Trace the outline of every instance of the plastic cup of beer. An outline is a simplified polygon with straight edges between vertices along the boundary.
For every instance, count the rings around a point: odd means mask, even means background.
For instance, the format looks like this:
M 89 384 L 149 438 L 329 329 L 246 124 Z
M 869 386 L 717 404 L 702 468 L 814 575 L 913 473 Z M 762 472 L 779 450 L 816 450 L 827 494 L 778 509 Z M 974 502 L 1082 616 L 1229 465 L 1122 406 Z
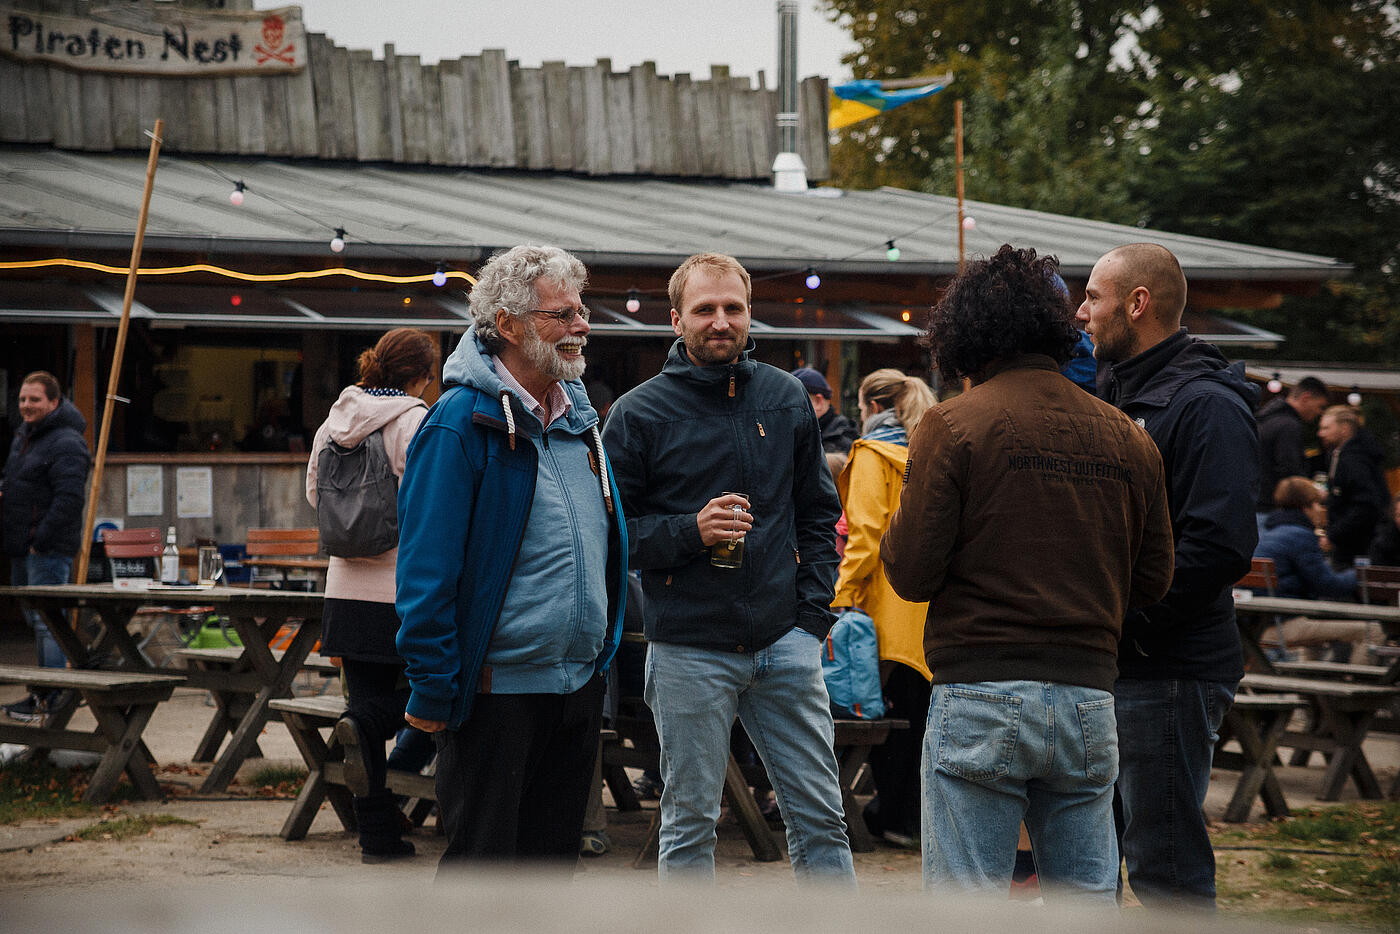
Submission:
M 745 535 L 743 531 L 735 529 L 732 537 L 723 539 L 711 546 L 711 564 L 716 567 L 730 569 L 741 568 L 745 546 Z M 748 494 L 725 491 L 722 496 L 740 496 L 745 500 L 744 505 L 736 504 L 730 507 L 735 515 L 748 510 Z

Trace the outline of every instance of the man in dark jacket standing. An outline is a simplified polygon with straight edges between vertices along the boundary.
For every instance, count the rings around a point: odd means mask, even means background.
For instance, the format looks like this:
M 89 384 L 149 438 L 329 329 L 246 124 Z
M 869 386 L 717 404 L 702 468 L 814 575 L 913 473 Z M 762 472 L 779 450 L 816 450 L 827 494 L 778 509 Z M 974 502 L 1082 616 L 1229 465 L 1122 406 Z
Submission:
M 1257 510 L 1261 519 L 1274 510 L 1273 494 L 1278 483 L 1286 477 L 1305 475 L 1305 426 L 1317 420 L 1329 403 L 1326 386 L 1319 379 L 1309 376 L 1302 379 L 1284 397 L 1274 399 L 1263 406 L 1256 416 L 1260 445 L 1260 490 Z
M 823 453 L 815 415 L 797 378 L 749 358 L 750 276 L 733 257 L 706 253 L 688 258 L 670 278 L 671 320 L 678 339 L 661 373 L 616 400 L 603 435 L 629 524 L 632 566 L 640 569 L 645 596 L 645 632 L 649 642 L 645 691 L 661 742 L 662 795 L 659 870 L 662 880 L 713 881 L 715 833 L 734 717 L 738 715 L 771 775 L 788 836 L 790 860 L 799 879 L 856 882 L 842 812 L 829 703 L 821 671 L 820 646 L 834 620 L 829 609 L 837 566 L 833 529 L 841 509 Z
M 1119 652 L 1119 677 L 1114 690 L 1120 740 L 1120 772 L 1117 789 L 1121 844 L 1133 893 L 1145 904 L 1214 910 L 1215 860 L 1202 815 L 1217 733 L 1244 670 L 1230 586 L 1248 571 L 1256 542 L 1259 450 L 1252 409 L 1257 390 L 1244 379 L 1242 365 L 1230 365 L 1213 346 L 1193 338 L 1180 326 L 1188 288 L 1179 264 L 1169 250 L 1154 244 L 1133 244 L 1112 250 L 1094 265 L 1078 315 L 1094 342 L 1100 369 L 1099 394 L 1147 429 L 1163 457 L 1175 544 L 1175 572 L 1165 599 L 1127 616 Z
M 26 376 L 21 383 L 18 406 L 22 422 L 13 440 L 0 487 L 0 512 L 3 516 L 3 548 L 11 563 L 11 582 L 16 585 L 68 584 L 75 552 L 79 549 L 90 455 L 83 433 L 87 423 L 74 405 L 62 396 L 57 379 L 46 371 L 37 371 Z M 66 658 L 38 612 L 26 611 L 26 618 L 35 631 L 39 665 L 60 668 L 66 665 Z M 33 694 L 17 703 L 4 705 L 5 712 L 15 719 L 30 721 L 41 718 L 53 696 L 39 697 Z
M 1332 562 L 1339 568 L 1351 567 L 1357 555 L 1366 556 L 1373 536 L 1385 511 L 1389 495 L 1382 468 L 1383 451 L 1378 441 L 1363 426 L 1355 408 L 1339 405 L 1326 409 L 1319 422 L 1318 435 L 1327 450 L 1328 462 L 1327 536 L 1333 547 Z

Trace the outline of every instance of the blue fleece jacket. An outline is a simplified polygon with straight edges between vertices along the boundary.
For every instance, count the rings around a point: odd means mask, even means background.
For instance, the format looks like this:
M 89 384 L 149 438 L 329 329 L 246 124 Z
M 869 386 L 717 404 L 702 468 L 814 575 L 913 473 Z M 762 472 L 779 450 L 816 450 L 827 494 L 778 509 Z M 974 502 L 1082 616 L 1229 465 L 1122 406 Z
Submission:
M 400 535 L 396 607 L 402 622 L 396 642 L 412 687 L 407 712 L 423 719 L 445 721 L 453 729 L 465 722 L 477 691 L 501 693 L 569 693 L 606 668 L 620 638 L 626 591 L 626 529 L 611 472 L 598 458 L 597 417 L 579 381 L 563 384 L 574 406 L 568 416 L 555 421 L 548 432 L 503 385 L 472 328 L 444 366 L 445 392 L 424 420 L 409 448 L 399 495 Z M 611 504 L 604 497 L 598 467 L 605 468 Z

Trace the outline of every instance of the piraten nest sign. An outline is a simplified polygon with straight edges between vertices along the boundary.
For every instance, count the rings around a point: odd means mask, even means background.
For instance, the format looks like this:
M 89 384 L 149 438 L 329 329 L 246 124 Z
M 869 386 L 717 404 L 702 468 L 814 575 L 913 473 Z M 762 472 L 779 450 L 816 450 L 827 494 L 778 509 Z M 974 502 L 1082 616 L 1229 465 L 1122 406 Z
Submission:
M 306 35 L 299 7 L 249 12 L 206 13 L 185 10 L 97 9 L 82 17 L 64 16 L 0 5 L 0 20 L 4 25 L 0 52 L 21 60 L 54 64 L 82 70 L 135 74 L 174 75 L 281 73 L 297 72 L 306 66 Z

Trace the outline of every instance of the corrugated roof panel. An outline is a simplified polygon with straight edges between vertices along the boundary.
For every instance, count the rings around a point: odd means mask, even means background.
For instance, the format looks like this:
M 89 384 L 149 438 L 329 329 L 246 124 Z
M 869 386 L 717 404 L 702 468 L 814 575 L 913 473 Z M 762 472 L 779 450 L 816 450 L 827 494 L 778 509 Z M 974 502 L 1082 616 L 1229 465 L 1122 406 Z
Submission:
M 957 261 L 956 201 L 951 197 L 891 189 L 843 192 L 828 187 L 790 195 L 752 184 L 453 170 L 297 162 L 268 159 L 221 159 L 210 167 L 176 155 L 161 159 L 147 232 L 148 245 L 196 247 L 215 253 L 266 250 L 315 256 L 337 226 L 348 230 L 351 248 L 343 257 L 392 254 L 395 249 L 426 258 L 460 256 L 525 241 L 554 243 L 599 261 L 661 266 L 702 249 L 729 252 L 758 269 L 801 263 L 868 274 L 895 272 L 946 273 Z M 133 230 L 146 168 L 143 156 L 0 149 L 0 204 L 6 208 L 0 243 L 69 243 L 113 247 Z M 969 255 L 986 254 L 1005 241 L 1055 254 L 1072 275 L 1085 276 L 1102 252 L 1127 242 L 1153 241 L 1172 248 L 1190 277 L 1319 281 L 1348 274 L 1348 265 L 1326 257 L 1118 225 L 973 201 L 965 207 L 977 225 L 965 236 Z M 229 179 L 243 179 L 250 191 L 242 207 L 228 204 Z M 903 254 L 898 264 L 885 261 L 883 244 L 894 237 Z

